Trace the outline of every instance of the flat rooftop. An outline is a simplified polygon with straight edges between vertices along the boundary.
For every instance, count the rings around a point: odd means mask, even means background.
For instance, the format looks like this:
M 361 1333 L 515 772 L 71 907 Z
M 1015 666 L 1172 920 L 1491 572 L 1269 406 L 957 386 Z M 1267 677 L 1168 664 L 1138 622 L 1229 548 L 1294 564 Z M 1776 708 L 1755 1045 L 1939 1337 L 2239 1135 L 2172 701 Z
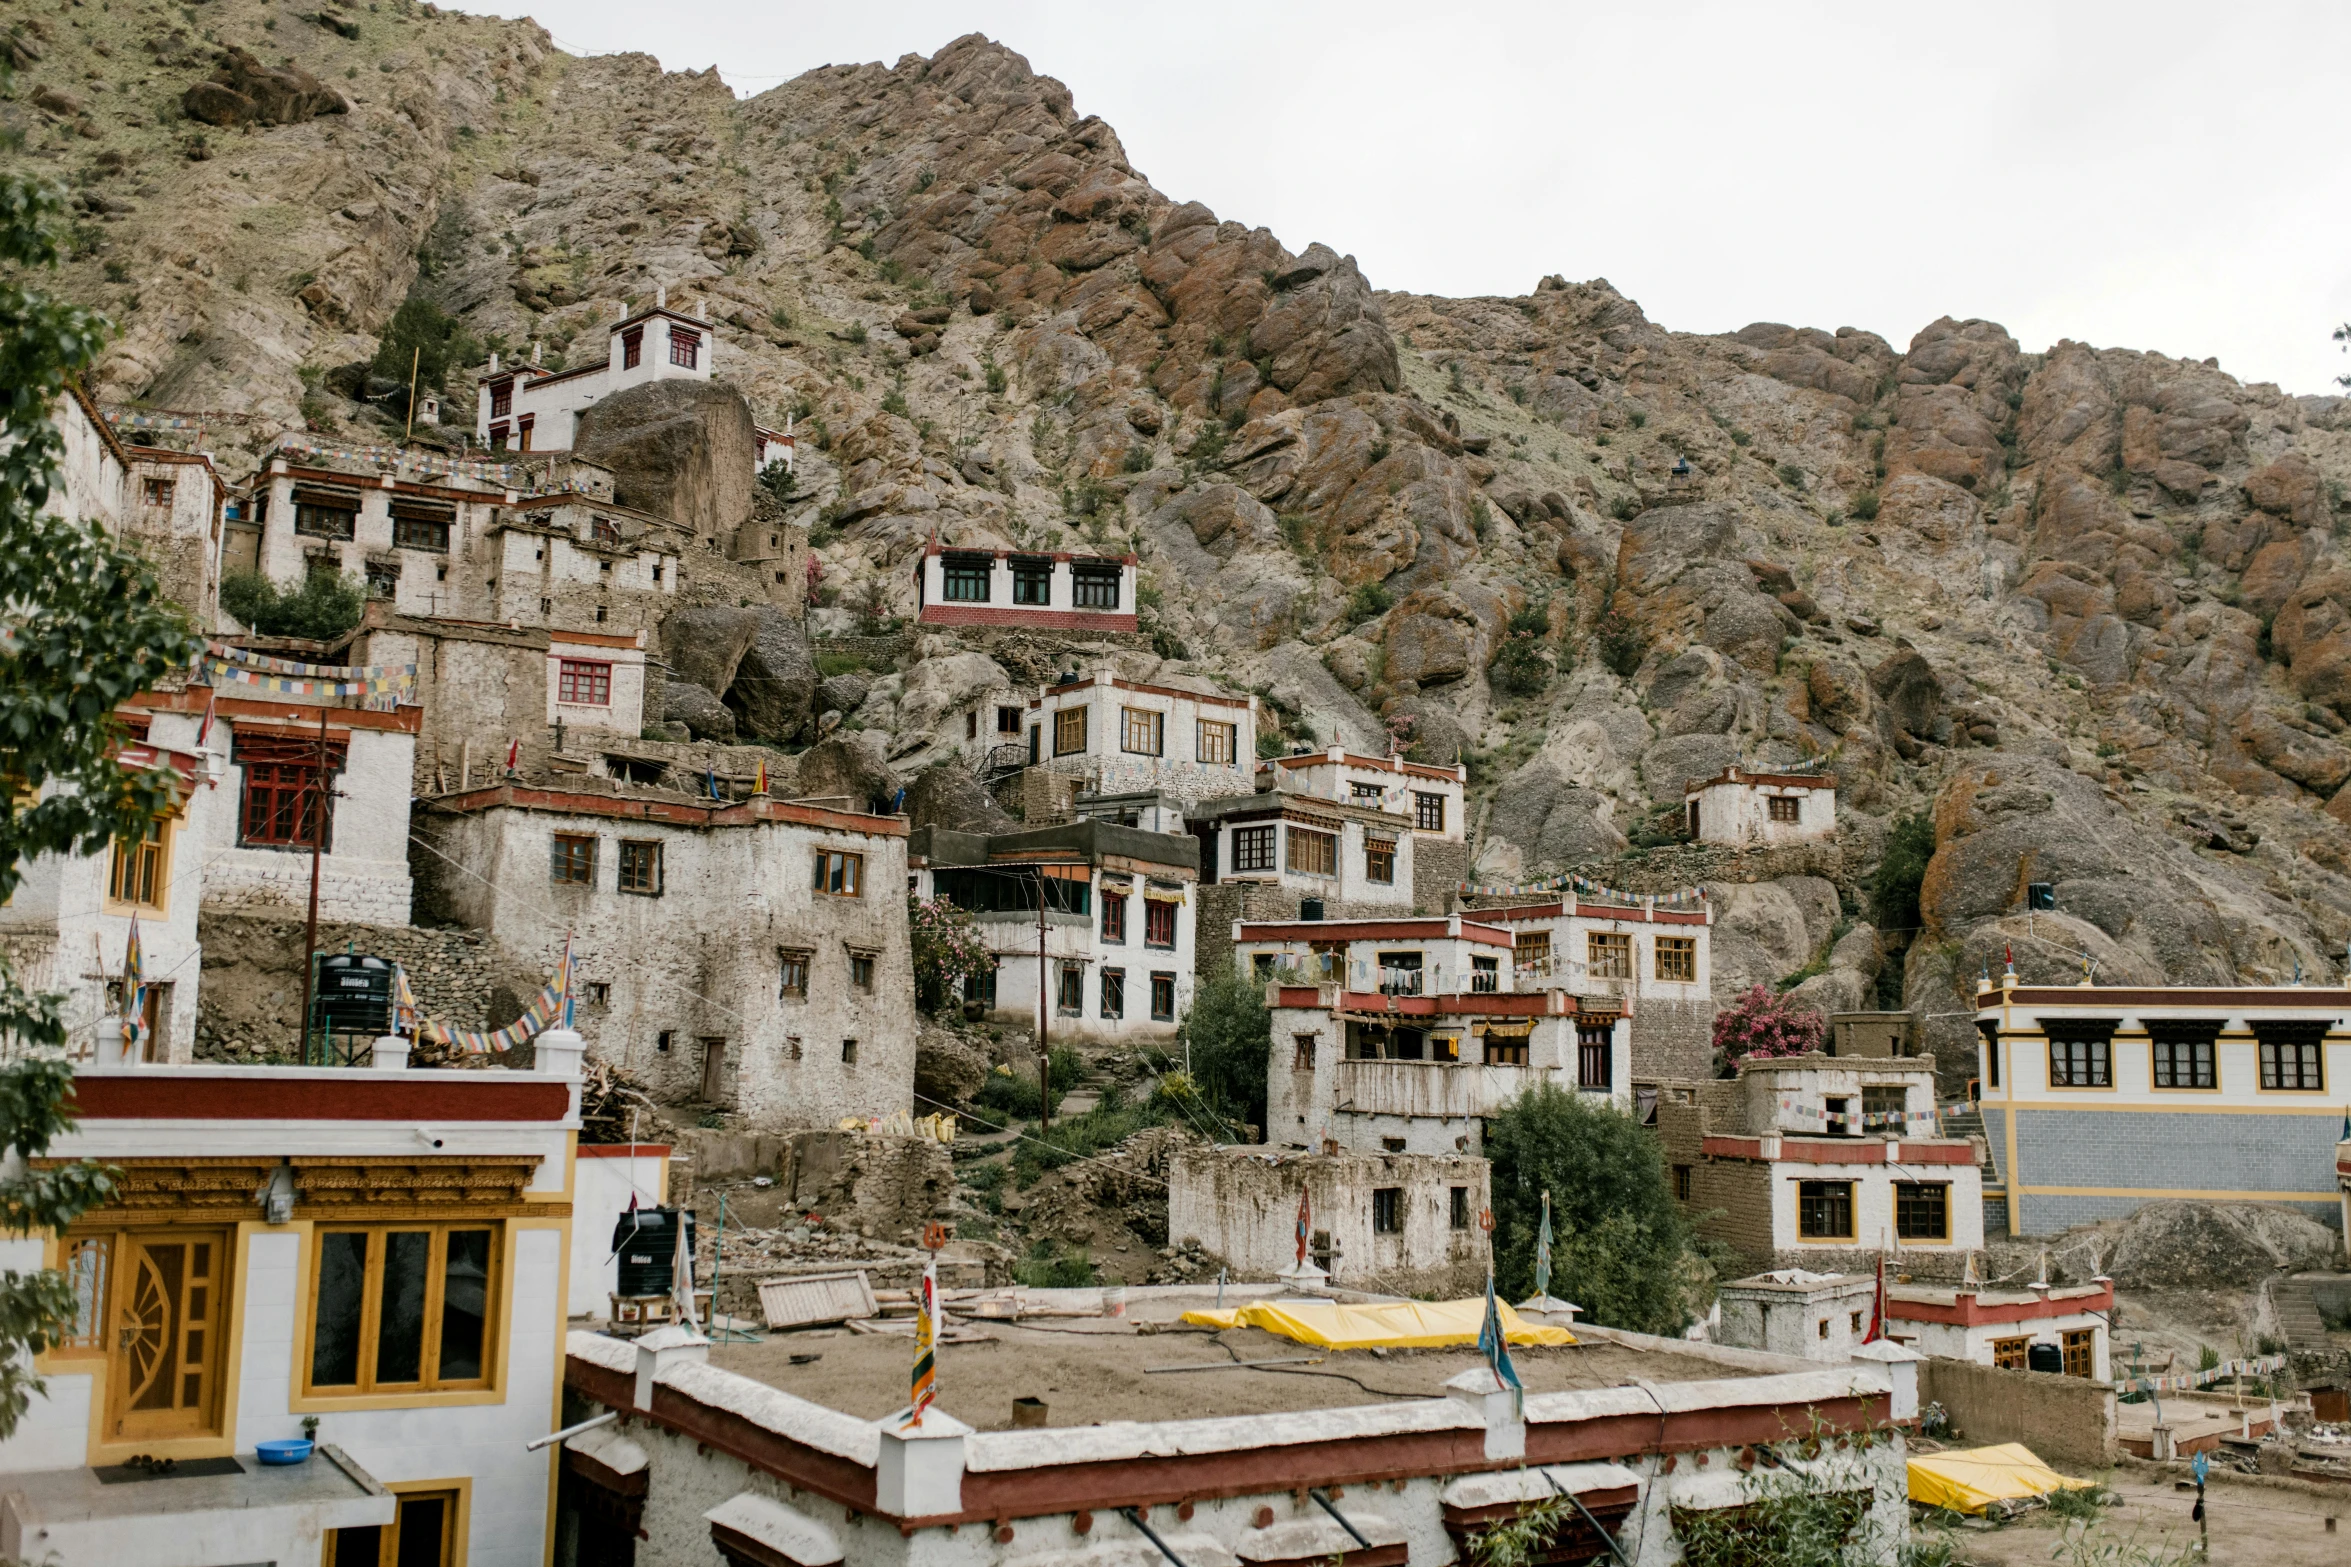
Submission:
M 955 1300 L 948 1301 L 951 1330 L 985 1333 L 985 1342 L 945 1342 L 938 1348 L 938 1407 L 984 1432 L 1011 1428 L 1014 1399 L 1044 1400 L 1050 1426 L 1063 1427 L 1142 1419 L 1156 1421 L 1295 1412 L 1445 1397 L 1444 1381 L 1485 1362 L 1474 1348 L 1325 1351 L 1254 1328 L 1214 1330 L 1179 1324 L 1181 1313 L 1213 1305 L 1213 1289 L 1132 1299 L 1127 1318 L 1045 1317 L 1011 1321 L 957 1317 Z M 907 1404 L 912 1336 L 820 1328 L 767 1334 L 760 1344 L 713 1343 L 710 1364 L 859 1419 L 877 1419 Z M 1529 1394 L 1609 1388 L 1644 1379 L 1658 1383 L 1737 1378 L 1757 1373 L 1700 1354 L 1635 1348 L 1590 1337 L 1574 1347 L 1512 1346 L 1512 1359 Z M 1285 1361 L 1281 1366 L 1206 1369 L 1265 1359 Z M 1228 1307 L 1266 1296 L 1227 1290 Z M 818 1357 L 795 1366 L 793 1356 Z

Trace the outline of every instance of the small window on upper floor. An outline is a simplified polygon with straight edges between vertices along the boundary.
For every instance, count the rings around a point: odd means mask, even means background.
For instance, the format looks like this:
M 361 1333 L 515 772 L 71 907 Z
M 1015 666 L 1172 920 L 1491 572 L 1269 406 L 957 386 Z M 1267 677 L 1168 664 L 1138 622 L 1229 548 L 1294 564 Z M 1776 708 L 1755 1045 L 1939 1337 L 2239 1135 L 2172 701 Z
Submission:
M 672 324 L 669 329 L 669 357 L 671 365 L 691 369 L 697 368 L 701 343 L 699 332 Z
M 1800 819 L 1801 798 L 1792 795 L 1770 796 L 1767 801 L 1769 820 L 1775 823 L 1797 823 Z
M 173 504 L 176 488 L 176 480 L 168 477 L 142 477 L 140 489 L 140 500 L 143 505 L 154 507 L 168 507 Z
M 1078 564 L 1072 568 L 1073 599 L 1075 607 L 1081 609 L 1114 610 L 1119 607 L 1121 570 L 1115 565 Z
M 1441 832 L 1446 831 L 1446 795 L 1416 792 L 1414 796 L 1415 802 L 1415 824 L 1418 831 Z
M 643 330 L 642 326 L 630 328 L 622 333 L 622 368 L 627 369 L 637 368 L 641 363 Z

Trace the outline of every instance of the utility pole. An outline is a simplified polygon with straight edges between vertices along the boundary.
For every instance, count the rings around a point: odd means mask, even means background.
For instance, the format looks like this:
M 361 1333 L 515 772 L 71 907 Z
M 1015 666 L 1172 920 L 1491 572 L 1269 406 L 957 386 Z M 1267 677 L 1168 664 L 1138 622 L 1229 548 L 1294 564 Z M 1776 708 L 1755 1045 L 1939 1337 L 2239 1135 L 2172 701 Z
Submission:
M 315 961 L 322 846 L 327 795 L 327 708 L 322 706 L 315 752 L 316 764 L 311 798 L 311 860 L 305 940 L 301 1021 L 302 1060 L 307 1064 L 315 983 Z
M 412 348 L 412 372 L 408 390 L 406 427 L 404 431 L 404 446 L 412 436 L 413 432 L 416 390 L 421 354 L 421 343 Z
M 1038 1060 L 1040 1079 L 1040 1132 L 1049 1131 L 1053 1103 L 1050 1081 L 1049 1027 L 1050 1009 L 1057 999 L 1047 995 L 1047 956 L 1046 877 L 1041 863 L 1035 870 L 1038 907 Z

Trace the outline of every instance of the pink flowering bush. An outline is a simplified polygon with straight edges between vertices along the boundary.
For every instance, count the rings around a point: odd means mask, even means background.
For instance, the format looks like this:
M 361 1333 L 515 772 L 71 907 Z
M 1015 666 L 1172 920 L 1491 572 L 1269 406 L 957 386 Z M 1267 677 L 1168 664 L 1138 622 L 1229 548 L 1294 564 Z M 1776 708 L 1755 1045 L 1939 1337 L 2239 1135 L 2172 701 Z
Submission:
M 1825 1023 L 1818 1013 L 1791 1007 L 1784 996 L 1775 995 L 1759 983 L 1741 995 L 1734 1003 L 1718 1012 L 1712 1028 L 1718 1070 L 1724 1077 L 1735 1075 L 1736 1063 L 1742 1059 L 1786 1057 L 1822 1049 L 1825 1037 Z
M 996 964 L 972 914 L 944 898 L 925 900 L 909 893 L 908 908 L 912 962 L 918 1007 L 933 1014 L 954 1004 L 963 979 L 989 972 Z

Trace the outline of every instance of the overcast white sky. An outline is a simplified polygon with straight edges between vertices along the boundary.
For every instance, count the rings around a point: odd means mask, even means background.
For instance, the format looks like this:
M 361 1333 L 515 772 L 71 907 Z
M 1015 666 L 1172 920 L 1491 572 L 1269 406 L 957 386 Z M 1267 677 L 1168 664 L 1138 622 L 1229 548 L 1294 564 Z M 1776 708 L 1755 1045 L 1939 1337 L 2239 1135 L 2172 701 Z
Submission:
M 462 9 L 534 16 L 570 52 L 649 51 L 671 70 L 717 66 L 739 93 L 752 94 L 817 65 L 926 54 L 975 29 L 1012 46 L 1118 129 L 1134 165 L 1166 194 L 1272 230 L 1294 251 L 1317 239 L 1355 255 L 1375 286 L 1444 294 L 1524 294 L 1545 273 L 1607 278 L 1663 326 L 1721 332 L 1757 320 L 1872 329 L 1899 345 L 1940 314 L 1994 318 L 2033 351 L 2062 337 L 2218 361 L 2240 379 L 2323 393 L 2351 366 L 2329 335 L 2351 312 L 2351 160 L 2343 153 L 2351 6 L 2243 0 L 2236 4 L 1679 4 L 1100 3 L 1004 0 L 816 6 L 737 0 L 462 0 Z

